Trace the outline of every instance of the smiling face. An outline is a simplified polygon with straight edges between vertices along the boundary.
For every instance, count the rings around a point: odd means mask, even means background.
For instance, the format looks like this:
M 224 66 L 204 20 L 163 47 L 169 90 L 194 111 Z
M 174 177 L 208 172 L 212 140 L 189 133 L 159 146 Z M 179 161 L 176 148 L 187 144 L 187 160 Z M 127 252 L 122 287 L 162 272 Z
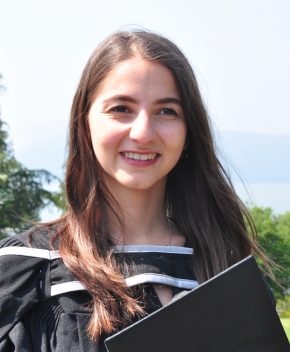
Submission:
M 93 147 L 96 158 L 105 172 L 106 182 L 111 190 L 117 187 L 139 190 L 147 190 L 153 187 L 164 187 L 168 173 L 174 168 L 182 153 L 186 136 L 186 127 L 180 100 L 173 76 L 167 68 L 158 63 L 135 57 L 118 64 L 107 76 L 99 87 L 90 109 L 88 119 Z

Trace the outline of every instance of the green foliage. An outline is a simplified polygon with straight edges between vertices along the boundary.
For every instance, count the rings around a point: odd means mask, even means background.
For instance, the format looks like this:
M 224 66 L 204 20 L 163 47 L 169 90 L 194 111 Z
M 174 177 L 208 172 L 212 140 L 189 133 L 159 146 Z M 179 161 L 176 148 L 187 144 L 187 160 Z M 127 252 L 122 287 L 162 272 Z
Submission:
M 290 320 L 290 297 L 289 295 L 282 299 L 277 301 L 277 311 L 279 314 L 280 318 L 289 318 Z
M 281 322 L 285 331 L 286 335 L 287 336 L 289 341 L 290 341 L 290 318 L 281 318 Z
M 31 221 L 38 221 L 40 210 L 51 203 L 57 206 L 61 204 L 62 192 L 58 193 L 48 191 L 44 186 L 52 182 L 58 181 L 58 179 L 46 170 L 29 170 L 17 161 L 8 142 L 8 136 L 5 125 L 0 116 L 0 238 L 19 231 L 31 226 Z
M 67 205 L 65 197 L 65 185 L 63 181 L 59 181 L 59 191 L 51 194 L 51 199 L 54 205 L 58 208 L 64 213 L 67 208 Z
M 257 231 L 260 246 L 269 259 L 270 259 L 276 264 L 273 268 L 273 272 L 276 278 L 276 282 L 267 278 L 269 284 L 273 291 L 275 296 L 277 299 L 285 297 L 290 288 L 290 212 L 280 215 L 275 215 L 271 208 L 255 207 L 249 210 L 254 221 Z

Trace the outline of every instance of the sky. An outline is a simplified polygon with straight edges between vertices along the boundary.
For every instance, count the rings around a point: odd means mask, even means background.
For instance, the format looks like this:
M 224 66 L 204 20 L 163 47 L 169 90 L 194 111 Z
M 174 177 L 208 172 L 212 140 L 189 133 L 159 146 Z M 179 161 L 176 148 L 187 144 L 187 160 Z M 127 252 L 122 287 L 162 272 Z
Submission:
M 9 131 L 16 157 L 28 167 L 37 169 L 44 168 L 62 177 L 65 157 L 68 121 L 72 99 L 83 68 L 90 55 L 99 42 L 114 31 L 134 27 L 152 30 L 169 38 L 179 46 L 192 64 L 215 129 L 219 131 L 240 131 L 262 134 L 290 136 L 290 20 L 290 0 L 182 0 L 178 1 L 166 0 L 153 1 L 113 0 L 100 1 L 94 0 L 0 0 L 0 70 L 6 90 L 0 94 L 1 117 L 9 124 Z

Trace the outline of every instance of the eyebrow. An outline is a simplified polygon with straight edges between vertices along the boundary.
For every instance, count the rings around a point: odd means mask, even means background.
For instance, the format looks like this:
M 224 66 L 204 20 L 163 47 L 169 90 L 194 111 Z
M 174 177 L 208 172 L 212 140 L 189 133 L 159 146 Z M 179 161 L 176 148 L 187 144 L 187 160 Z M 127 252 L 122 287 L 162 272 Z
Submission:
M 138 100 L 130 96 L 124 95 L 116 95 L 114 96 L 109 98 L 103 101 L 104 104 L 110 103 L 110 102 L 118 100 L 118 101 L 135 103 L 136 105 L 138 102 Z M 179 98 L 175 97 L 164 97 L 166 98 L 161 98 L 154 101 L 154 104 L 166 104 L 171 103 L 176 104 L 182 106 L 181 101 Z
M 158 104 L 171 103 L 176 104 L 181 106 L 182 104 L 181 105 L 181 100 L 179 98 L 173 97 L 168 97 L 159 99 L 155 102 L 153 103 Z

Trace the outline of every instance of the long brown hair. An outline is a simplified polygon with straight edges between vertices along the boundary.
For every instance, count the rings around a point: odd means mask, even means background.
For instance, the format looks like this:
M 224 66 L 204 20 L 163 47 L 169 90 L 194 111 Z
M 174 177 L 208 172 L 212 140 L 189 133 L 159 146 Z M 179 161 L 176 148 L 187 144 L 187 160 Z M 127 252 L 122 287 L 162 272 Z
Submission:
M 88 124 L 88 114 L 99 85 L 118 63 L 134 56 L 157 62 L 168 68 L 174 76 L 181 100 L 187 128 L 186 151 L 168 177 L 166 191 L 166 211 L 194 249 L 193 266 L 197 278 L 201 283 L 251 253 L 263 256 L 253 240 L 247 233 L 246 222 L 252 223 L 246 209 L 236 194 L 228 177 L 216 155 L 209 119 L 192 69 L 187 59 L 174 43 L 163 37 L 146 31 L 116 32 L 99 45 L 89 60 L 84 70 L 74 98 L 71 113 L 69 151 L 66 178 L 66 191 L 69 210 L 61 220 L 58 235 L 61 254 L 65 263 L 85 286 L 92 297 L 92 314 L 88 329 L 89 334 L 94 340 L 103 332 L 111 332 L 120 324 L 130 320 L 137 313 L 143 312 L 141 305 L 132 298 L 129 290 L 125 285 L 111 254 L 111 244 L 106 226 L 108 222 L 106 208 L 110 208 L 121 222 L 121 213 L 116 201 L 103 182 L 102 170 L 94 154 Z

